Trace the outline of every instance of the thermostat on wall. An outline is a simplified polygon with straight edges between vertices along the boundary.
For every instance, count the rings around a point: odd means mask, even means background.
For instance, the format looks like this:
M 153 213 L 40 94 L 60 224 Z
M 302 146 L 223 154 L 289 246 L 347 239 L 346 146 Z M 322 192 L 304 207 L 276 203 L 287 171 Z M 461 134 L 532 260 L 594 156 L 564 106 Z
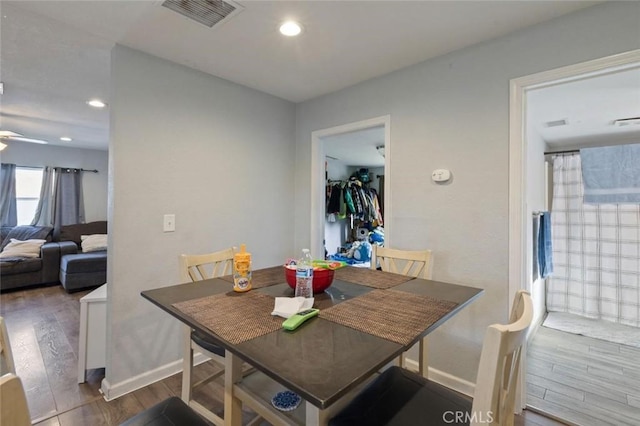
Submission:
M 443 169 L 437 169 L 432 172 L 432 180 L 435 182 L 444 182 L 449 180 L 451 176 L 449 170 Z

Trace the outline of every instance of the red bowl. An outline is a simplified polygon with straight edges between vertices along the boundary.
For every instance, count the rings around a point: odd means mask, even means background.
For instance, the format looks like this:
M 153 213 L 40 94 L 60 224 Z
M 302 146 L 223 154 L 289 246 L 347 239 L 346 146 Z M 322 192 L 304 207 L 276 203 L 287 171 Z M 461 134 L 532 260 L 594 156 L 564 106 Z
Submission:
M 313 275 L 313 293 L 315 294 L 324 292 L 327 288 L 331 286 L 334 278 L 334 270 L 326 269 L 315 269 Z M 285 274 L 287 283 L 291 288 L 295 290 L 296 282 L 296 272 L 295 268 L 289 268 L 285 266 Z

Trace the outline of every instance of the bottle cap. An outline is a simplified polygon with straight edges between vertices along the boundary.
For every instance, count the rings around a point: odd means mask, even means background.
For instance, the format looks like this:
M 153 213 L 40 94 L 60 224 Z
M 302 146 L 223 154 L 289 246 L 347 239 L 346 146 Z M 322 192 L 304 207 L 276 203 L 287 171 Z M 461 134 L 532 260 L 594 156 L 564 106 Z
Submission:
M 247 262 L 251 260 L 251 253 L 247 252 L 246 251 L 246 245 L 241 243 L 240 247 L 240 251 L 239 253 L 235 253 L 234 258 L 236 262 Z

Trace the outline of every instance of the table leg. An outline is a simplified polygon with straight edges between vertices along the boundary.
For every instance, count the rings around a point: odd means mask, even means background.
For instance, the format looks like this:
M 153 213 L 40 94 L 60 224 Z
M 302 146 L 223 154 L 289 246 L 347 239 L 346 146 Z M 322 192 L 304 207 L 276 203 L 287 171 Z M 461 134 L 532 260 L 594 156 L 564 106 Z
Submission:
M 427 339 L 426 337 L 419 340 L 419 372 L 423 377 L 428 378 L 428 350 Z
M 241 426 L 242 420 L 242 402 L 234 393 L 234 384 L 242 380 L 242 367 L 243 363 L 241 359 L 228 351 L 225 351 L 225 382 L 224 405 L 224 414 L 225 426 Z
M 306 406 L 306 413 L 305 426 L 326 426 L 328 423 L 328 414 L 327 410 L 322 410 L 308 402 L 305 402 Z
M 189 404 L 191 399 L 191 377 L 193 362 L 193 352 L 191 348 L 191 329 L 189 326 L 182 324 L 183 342 L 183 361 L 182 380 L 181 399 L 187 404 Z

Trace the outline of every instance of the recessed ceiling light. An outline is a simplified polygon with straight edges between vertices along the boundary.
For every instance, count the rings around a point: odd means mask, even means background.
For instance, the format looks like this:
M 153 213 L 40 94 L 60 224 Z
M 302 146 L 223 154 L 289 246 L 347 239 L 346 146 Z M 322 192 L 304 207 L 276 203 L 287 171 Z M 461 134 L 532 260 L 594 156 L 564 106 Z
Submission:
M 59 140 L 63 141 L 68 142 L 72 141 L 72 138 L 65 136 L 59 138 L 61 139 Z
M 106 105 L 106 103 L 99 99 L 92 99 L 88 101 L 87 100 L 87 104 L 95 108 L 104 108 Z
M 300 34 L 302 30 L 301 25 L 294 21 L 287 21 L 280 26 L 279 30 L 283 35 L 288 36 L 296 36 Z

